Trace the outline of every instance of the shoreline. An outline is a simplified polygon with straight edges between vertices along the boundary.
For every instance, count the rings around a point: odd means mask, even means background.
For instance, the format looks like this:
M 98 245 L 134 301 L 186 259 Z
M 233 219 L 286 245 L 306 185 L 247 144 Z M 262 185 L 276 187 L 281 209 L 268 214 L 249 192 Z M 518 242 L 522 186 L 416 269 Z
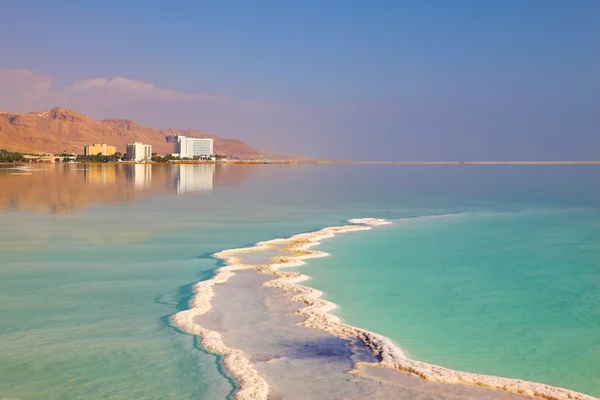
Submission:
M 354 161 L 332 160 L 280 159 L 250 159 L 248 160 L 232 160 L 198 161 L 186 160 L 137 162 L 133 161 L 109 161 L 105 162 L 99 161 L 79 161 L 61 162 L 57 163 L 53 162 L 8 162 L 0 161 L 0 165 L 17 165 L 40 164 L 145 164 L 154 165 L 189 164 L 189 165 L 204 164 L 259 165 L 267 164 L 272 164 L 276 165 L 280 164 L 289 165 L 304 164 L 335 165 L 339 164 L 344 165 L 600 165 L 600 160 L 543 161 Z
M 586 160 L 588 161 L 575 161 L 570 161 L 346 161 L 334 161 L 330 162 L 326 161 L 318 162 L 316 163 L 347 164 L 381 165 L 600 165 L 600 161 Z
M 200 336 L 200 342 L 206 349 L 222 356 L 225 369 L 239 385 L 234 399 L 267 399 L 269 395 L 269 386 L 243 351 L 229 347 L 225 343 L 220 333 L 203 328 L 194 321 L 195 317 L 205 314 L 211 309 L 211 300 L 215 294 L 212 286 L 226 283 L 237 271 L 250 270 L 275 277 L 265 282 L 263 286 L 277 288 L 292 295 L 291 300 L 307 305 L 295 312 L 304 318 L 299 325 L 327 332 L 337 337 L 357 339 L 377 357 L 378 362 L 356 362 L 351 374 L 361 375 L 360 367 L 375 367 L 396 370 L 411 374 L 432 382 L 471 385 L 529 397 L 553 400 L 593 400 L 594 397 L 566 389 L 529 381 L 458 371 L 408 358 L 392 340 L 376 333 L 342 323 L 340 318 L 330 313 L 337 305 L 321 298 L 322 291 L 298 284 L 310 278 L 306 275 L 296 272 L 283 272 L 282 268 L 298 267 L 304 264 L 303 260 L 328 256 L 326 252 L 309 249 L 320 244 L 319 240 L 333 237 L 340 233 L 368 230 L 374 227 L 391 223 L 382 219 L 364 218 L 348 220 L 349 225 L 329 227 L 313 232 L 298 234 L 290 237 L 259 242 L 252 246 L 224 250 L 212 256 L 223 261 L 226 265 L 217 269 L 214 277 L 206 281 L 199 282 L 194 285 L 194 295 L 190 303 L 190 309 L 182 311 L 172 316 L 172 323 L 184 332 Z M 287 255 L 274 257 L 271 264 L 261 265 L 243 263 L 240 254 L 272 250 L 277 250 L 277 246 L 283 246 L 280 250 Z

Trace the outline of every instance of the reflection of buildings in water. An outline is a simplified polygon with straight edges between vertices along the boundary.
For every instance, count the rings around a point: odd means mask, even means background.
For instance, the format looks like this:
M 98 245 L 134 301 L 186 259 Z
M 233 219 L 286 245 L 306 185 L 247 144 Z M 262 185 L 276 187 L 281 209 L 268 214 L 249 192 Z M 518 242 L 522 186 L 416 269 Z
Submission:
M 134 164 L 134 175 L 133 173 L 134 180 L 134 189 L 139 190 L 148 188 L 151 186 L 152 176 L 152 165 L 146 164 Z
M 121 166 L 124 168 L 125 172 L 126 183 L 128 187 L 134 187 L 135 190 L 147 189 L 151 187 L 152 175 L 152 165 L 148 164 L 126 164 Z
M 112 204 L 119 202 L 132 202 L 147 196 L 153 196 L 161 193 L 180 194 L 191 192 L 210 192 L 219 186 L 240 184 L 251 176 L 252 172 L 257 170 L 256 166 L 209 164 L 158 165 L 139 164 L 111 163 L 109 164 L 64 164 L 40 165 L 23 169 L 0 169 L 0 215 L 7 210 L 26 210 L 60 214 L 72 213 L 95 203 Z
M 177 195 L 190 192 L 212 192 L 213 188 L 213 182 L 215 171 L 215 164 L 197 164 L 193 165 L 179 164 L 174 166 L 175 187 Z
M 116 182 L 116 164 L 88 164 L 84 171 L 84 176 L 86 183 L 97 184 L 111 184 Z

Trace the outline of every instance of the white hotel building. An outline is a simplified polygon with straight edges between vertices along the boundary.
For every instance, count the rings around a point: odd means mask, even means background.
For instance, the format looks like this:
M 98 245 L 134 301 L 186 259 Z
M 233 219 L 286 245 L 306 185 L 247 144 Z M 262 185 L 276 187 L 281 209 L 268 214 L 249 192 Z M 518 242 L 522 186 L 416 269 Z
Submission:
M 139 142 L 135 142 L 132 144 L 126 144 L 126 159 L 133 161 L 150 161 L 152 156 L 152 145 L 147 145 Z
M 178 134 L 177 139 L 174 143 L 174 155 L 178 156 L 181 158 L 190 158 L 192 159 L 196 157 L 204 158 L 208 158 L 214 155 L 213 146 L 213 139 L 205 138 L 198 138 L 186 137 Z

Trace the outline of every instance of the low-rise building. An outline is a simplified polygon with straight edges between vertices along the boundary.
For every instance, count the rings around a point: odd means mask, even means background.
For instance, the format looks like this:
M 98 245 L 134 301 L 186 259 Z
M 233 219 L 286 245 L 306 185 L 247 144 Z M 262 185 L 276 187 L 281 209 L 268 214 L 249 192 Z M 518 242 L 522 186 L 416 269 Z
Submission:
M 126 145 L 126 159 L 129 160 L 138 162 L 139 161 L 150 161 L 152 156 L 152 146 L 150 145 L 144 144 L 140 142 L 134 142 L 134 143 Z
M 84 155 L 89 156 L 94 156 L 99 154 L 104 156 L 108 156 L 116 154 L 116 146 L 111 146 L 103 143 L 101 144 L 95 144 L 84 146 Z

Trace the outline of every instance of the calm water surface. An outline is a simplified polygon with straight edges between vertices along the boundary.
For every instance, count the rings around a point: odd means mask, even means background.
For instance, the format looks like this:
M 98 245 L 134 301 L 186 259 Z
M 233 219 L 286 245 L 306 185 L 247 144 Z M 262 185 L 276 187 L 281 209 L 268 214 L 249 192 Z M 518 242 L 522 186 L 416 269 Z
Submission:
M 200 350 L 193 339 L 169 327 L 168 317 L 186 306 L 193 282 L 209 278 L 216 265 L 210 254 L 220 250 L 342 223 L 352 217 L 384 217 L 397 223 L 371 231 L 350 234 L 325 242 L 322 248 L 333 256 L 311 261 L 303 270 L 315 278 L 309 284 L 324 290 L 330 299 L 342 306 L 336 311 L 348 322 L 390 336 L 413 357 L 457 369 L 530 379 L 600 396 L 600 170 L 595 166 L 383 166 L 323 165 L 216 166 L 110 165 L 64 165 L 0 169 L 0 364 L 0 398 L 39 399 L 166 399 L 215 399 L 228 397 L 235 387 L 223 373 L 215 356 Z

